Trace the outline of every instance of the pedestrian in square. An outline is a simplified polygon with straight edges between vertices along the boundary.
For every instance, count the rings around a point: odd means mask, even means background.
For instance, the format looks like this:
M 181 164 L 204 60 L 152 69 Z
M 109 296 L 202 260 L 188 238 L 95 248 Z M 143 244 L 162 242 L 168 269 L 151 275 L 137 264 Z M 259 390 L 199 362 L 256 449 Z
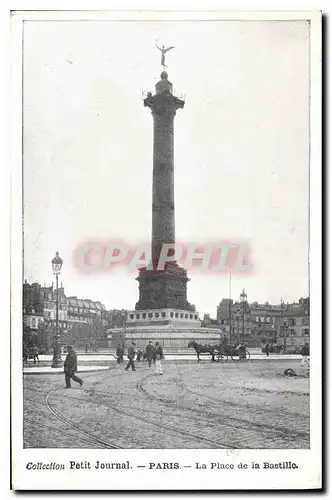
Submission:
M 163 350 L 162 346 L 158 343 L 160 342 L 156 342 L 155 345 L 155 349 L 156 367 L 156 373 L 160 375 L 164 374 L 163 373 L 162 364 L 162 359 L 164 359 Z
M 136 358 L 137 362 L 140 362 L 143 355 L 143 353 L 141 349 L 138 349 Z
M 36 360 L 37 360 L 39 364 L 39 351 L 38 347 L 34 345 L 32 349 L 33 358 L 34 364 L 36 364 Z
M 24 344 L 23 349 L 23 360 L 24 362 L 28 362 L 29 350 L 27 346 L 27 345 Z
M 123 362 L 123 349 L 121 344 L 118 344 L 117 349 L 116 347 L 117 364 L 119 364 Z
M 304 343 L 306 344 L 302 347 L 301 352 L 302 357 L 301 364 L 302 368 L 305 364 L 309 367 L 310 365 L 309 356 L 310 356 L 309 345 L 308 343 Z
M 269 356 L 270 352 L 270 347 L 269 343 L 266 343 L 265 348 L 265 352 L 267 357 Z
M 148 345 L 146 347 L 145 356 L 148 362 L 148 366 L 151 367 L 151 364 L 153 359 L 155 355 L 155 348 L 152 343 L 152 341 L 149 341 Z
M 129 370 L 130 366 L 132 367 L 132 371 L 136 371 L 134 360 L 135 358 L 135 344 L 136 343 L 132 342 L 128 349 L 128 353 L 127 354 L 128 360 L 129 360 L 125 369 L 127 371 Z
M 77 356 L 72 346 L 67 346 L 67 354 L 66 359 L 64 364 L 64 368 L 66 387 L 64 388 L 71 388 L 71 379 L 72 379 L 76 382 L 78 382 L 82 387 L 83 383 L 83 380 L 76 376 L 74 372 L 77 372 Z

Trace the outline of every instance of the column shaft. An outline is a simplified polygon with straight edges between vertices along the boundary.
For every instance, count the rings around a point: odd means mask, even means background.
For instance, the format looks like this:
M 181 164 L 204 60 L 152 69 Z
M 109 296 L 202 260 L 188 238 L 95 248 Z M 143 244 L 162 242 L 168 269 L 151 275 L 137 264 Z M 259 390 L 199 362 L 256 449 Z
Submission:
M 175 243 L 175 237 L 174 193 L 174 112 L 169 111 L 162 114 L 154 114 L 154 139 L 153 162 L 153 188 L 152 211 L 152 254 L 154 262 L 158 260 L 163 243 Z

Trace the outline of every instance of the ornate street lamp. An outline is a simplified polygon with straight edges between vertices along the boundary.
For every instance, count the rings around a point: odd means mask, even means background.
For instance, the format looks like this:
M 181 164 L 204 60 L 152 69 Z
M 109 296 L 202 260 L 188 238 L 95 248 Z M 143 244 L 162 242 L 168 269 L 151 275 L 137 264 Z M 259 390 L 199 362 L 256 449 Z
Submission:
M 288 320 L 284 321 L 284 354 L 286 354 L 287 346 L 287 338 L 289 334 L 288 331 L 288 321 L 286 321 Z
M 53 351 L 52 368 L 56 368 L 62 366 L 61 351 L 60 338 L 59 327 L 58 314 L 59 310 L 58 289 L 58 278 L 60 274 L 63 262 L 57 251 L 55 256 L 52 260 L 52 266 L 53 272 L 56 278 L 56 324 L 54 344 Z
M 123 309 L 121 312 L 122 320 L 122 324 L 124 337 L 126 334 L 126 327 L 127 315 L 127 311 Z
M 242 304 L 242 342 L 244 342 L 245 336 L 245 315 L 247 299 L 247 294 L 246 294 L 244 289 L 243 289 L 241 294 L 240 295 L 240 301 Z

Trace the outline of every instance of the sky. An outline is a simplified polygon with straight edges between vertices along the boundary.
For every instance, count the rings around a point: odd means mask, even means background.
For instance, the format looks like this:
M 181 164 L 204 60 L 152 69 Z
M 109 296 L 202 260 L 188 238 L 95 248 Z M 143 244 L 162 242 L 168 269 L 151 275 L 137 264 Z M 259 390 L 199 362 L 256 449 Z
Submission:
M 207 242 L 226 239 L 247 241 L 250 248 L 253 269 L 250 274 L 232 274 L 231 298 L 237 299 L 244 287 L 250 301 L 280 303 L 281 299 L 292 302 L 308 294 L 309 128 L 309 27 L 305 21 L 200 21 L 194 22 L 26 21 L 24 27 L 24 60 L 23 105 L 24 147 L 23 151 L 24 185 L 24 278 L 48 284 L 53 281 L 51 261 L 57 249 L 64 261 L 61 276 L 66 294 L 103 302 L 108 309 L 134 309 L 138 296 L 137 273 L 120 268 L 108 273 L 84 275 L 73 266 L 73 252 L 86 239 L 122 239 L 129 243 L 150 241 L 151 231 L 152 171 L 152 117 L 149 109 L 143 107 L 142 92 L 153 91 L 161 71 L 160 56 L 154 41 L 177 47 L 166 55 L 167 70 L 176 94 L 185 99 L 185 106 L 175 116 L 175 202 L 176 236 L 179 241 Z M 192 270 L 189 274 L 188 299 L 200 313 L 216 314 L 216 308 L 221 299 L 230 295 L 228 273 L 214 275 Z

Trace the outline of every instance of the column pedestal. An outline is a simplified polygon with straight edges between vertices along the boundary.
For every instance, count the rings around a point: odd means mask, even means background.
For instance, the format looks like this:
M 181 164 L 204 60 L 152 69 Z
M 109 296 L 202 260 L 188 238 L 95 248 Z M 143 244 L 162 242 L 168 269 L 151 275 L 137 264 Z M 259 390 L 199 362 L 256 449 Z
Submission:
M 135 310 L 156 309 L 173 308 L 181 310 L 194 311 L 194 307 L 187 301 L 187 282 L 189 281 L 186 270 L 182 268 L 175 263 L 170 263 L 164 271 L 152 270 L 148 270 L 145 268 L 140 269 L 139 276 L 136 278 L 139 283 L 139 301 L 136 303 Z

